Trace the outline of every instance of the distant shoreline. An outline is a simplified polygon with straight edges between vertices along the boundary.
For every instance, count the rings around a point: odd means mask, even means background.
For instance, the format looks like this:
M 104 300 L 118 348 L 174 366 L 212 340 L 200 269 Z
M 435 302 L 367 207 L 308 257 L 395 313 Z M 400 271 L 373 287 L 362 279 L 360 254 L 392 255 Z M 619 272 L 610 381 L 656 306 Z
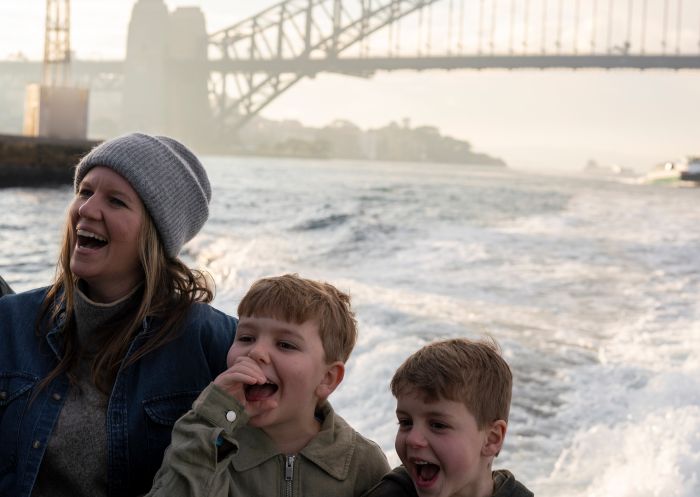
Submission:
M 0 134 L 0 188 L 29 186 L 38 187 L 68 185 L 72 183 L 74 167 L 84 155 L 102 140 L 69 140 L 4 134 Z M 413 157 L 405 153 L 399 157 L 388 153 L 378 157 L 369 157 L 349 154 L 345 156 L 332 154 L 328 147 L 315 149 L 305 142 L 296 139 L 293 146 L 276 145 L 269 148 L 260 147 L 254 150 L 201 151 L 201 156 L 252 157 L 284 159 L 347 160 L 366 162 L 378 161 L 383 162 L 428 164 L 441 163 L 467 166 L 496 167 L 507 167 L 503 160 L 483 154 L 471 152 L 457 156 L 442 155 L 433 153 L 430 157 Z
M 260 152 L 234 151 L 229 153 L 203 152 L 201 156 L 228 157 L 249 157 L 264 158 L 287 159 L 301 159 L 329 161 L 340 161 L 344 160 L 348 161 L 367 162 L 382 162 L 402 164 L 447 164 L 470 167 L 489 167 L 504 168 L 508 167 L 504 161 L 487 156 L 483 154 L 488 159 L 479 160 L 475 157 L 473 161 L 445 161 L 421 159 L 420 158 L 412 159 L 365 158 L 363 157 L 347 157 L 318 155 L 290 154 L 270 152 Z

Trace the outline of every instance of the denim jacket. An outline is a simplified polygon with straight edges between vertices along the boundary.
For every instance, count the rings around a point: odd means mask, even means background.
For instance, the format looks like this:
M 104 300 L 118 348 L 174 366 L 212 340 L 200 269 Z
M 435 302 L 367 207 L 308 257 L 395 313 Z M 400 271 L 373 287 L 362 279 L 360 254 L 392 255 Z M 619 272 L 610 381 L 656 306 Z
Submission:
M 119 370 L 109 397 L 106 418 L 108 445 L 107 479 L 109 496 L 132 496 L 146 493 L 161 462 L 175 421 L 188 411 L 200 392 L 221 372 L 226 369 L 226 355 L 233 340 L 237 323 L 235 319 L 205 304 L 196 303 L 188 311 L 182 331 L 176 338 L 127 367 Z M 55 366 L 61 356 L 61 314 L 46 335 L 39 337 L 35 331 L 36 321 L 41 304 L 47 292 L 46 288 L 0 298 L 0 497 L 30 497 L 44 453 L 69 388 L 68 378 L 62 374 L 30 401 L 34 388 Z M 126 354 L 128 358 L 158 325 L 155 319 L 147 318 Z

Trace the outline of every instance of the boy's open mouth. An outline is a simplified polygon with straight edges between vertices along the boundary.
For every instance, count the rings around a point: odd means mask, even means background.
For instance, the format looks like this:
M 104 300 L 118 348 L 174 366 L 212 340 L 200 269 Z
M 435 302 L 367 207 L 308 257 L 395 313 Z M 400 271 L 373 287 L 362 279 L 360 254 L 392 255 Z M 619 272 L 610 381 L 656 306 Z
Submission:
M 79 248 L 100 249 L 108 244 L 108 240 L 101 236 L 97 234 L 81 229 L 76 229 L 77 239 L 77 243 Z
M 424 461 L 415 461 L 416 483 L 420 486 L 425 486 L 431 484 L 435 479 L 440 471 L 440 467 L 438 465 Z
M 247 401 L 258 401 L 266 399 L 272 396 L 278 389 L 278 385 L 269 381 L 264 384 L 246 385 L 244 388 L 245 396 Z

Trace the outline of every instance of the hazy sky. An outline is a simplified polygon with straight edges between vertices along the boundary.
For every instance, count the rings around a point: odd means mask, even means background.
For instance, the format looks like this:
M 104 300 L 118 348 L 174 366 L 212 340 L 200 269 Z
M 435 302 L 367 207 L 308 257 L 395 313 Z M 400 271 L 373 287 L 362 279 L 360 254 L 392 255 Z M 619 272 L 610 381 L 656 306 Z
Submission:
M 580 170 L 589 158 L 605 163 L 616 163 L 643 171 L 662 160 L 700 152 L 700 71 L 562 70 L 534 71 L 463 71 L 381 72 L 369 79 L 325 74 L 300 83 L 270 105 L 262 115 L 275 119 L 295 119 L 310 125 L 325 125 L 335 119 L 348 119 L 366 129 L 409 118 L 413 125 L 437 125 L 443 133 L 471 141 L 475 149 L 504 158 L 513 167 Z M 78 59 L 111 59 L 124 57 L 128 21 L 134 0 L 72 0 L 72 47 Z M 0 0 L 0 58 L 15 57 L 19 52 L 32 59 L 42 58 L 45 0 Z M 671 0 L 671 10 L 666 13 L 669 52 L 678 44 L 682 52 L 698 54 L 700 43 L 700 1 L 684 0 Z M 209 32 L 225 27 L 274 3 L 261 0 L 165 0 L 171 10 L 179 6 L 200 6 L 206 15 Z M 581 24 L 577 30 L 566 19 L 573 19 L 571 11 L 563 14 L 562 45 L 571 47 L 576 34 L 580 53 L 588 50 L 593 42 L 599 51 L 610 34 L 602 11 L 608 2 L 579 2 L 584 10 L 598 4 L 598 32 L 593 33 L 588 25 L 592 14 L 580 11 Z M 499 0 L 499 10 L 482 15 L 483 32 L 490 33 L 490 21 L 498 18 L 494 41 L 506 50 L 511 43 L 517 49 L 523 45 L 522 12 L 516 10 L 513 22 L 502 17 L 510 15 L 510 0 Z M 633 1 L 633 24 L 626 23 L 629 1 L 615 1 L 613 44 L 622 42 L 628 32 L 635 43 L 641 43 L 642 0 Z M 660 51 L 663 13 L 660 0 L 647 0 L 646 21 L 649 28 L 644 36 L 647 53 Z M 542 35 L 536 26 L 525 40 L 538 50 Z M 470 43 L 469 34 L 478 30 L 478 20 L 463 27 L 465 46 Z M 443 0 L 434 9 L 435 20 L 446 13 L 449 1 Z M 533 26 L 540 14 L 536 7 L 546 0 L 531 0 L 534 10 L 529 14 Z M 443 24 L 441 33 L 434 33 L 434 47 L 446 39 L 447 26 Z M 476 19 L 476 12 L 468 9 L 478 1 L 466 0 L 465 18 Z M 549 26 L 547 45 L 551 49 L 557 27 Z M 458 17 L 459 0 L 453 0 L 453 19 Z M 404 38 L 411 38 L 411 27 L 407 25 L 402 31 Z M 549 11 L 549 24 L 556 23 L 557 13 Z M 677 39 L 674 31 L 679 22 L 683 29 Z M 450 27 L 453 41 L 460 28 Z M 564 0 L 571 9 L 575 0 Z

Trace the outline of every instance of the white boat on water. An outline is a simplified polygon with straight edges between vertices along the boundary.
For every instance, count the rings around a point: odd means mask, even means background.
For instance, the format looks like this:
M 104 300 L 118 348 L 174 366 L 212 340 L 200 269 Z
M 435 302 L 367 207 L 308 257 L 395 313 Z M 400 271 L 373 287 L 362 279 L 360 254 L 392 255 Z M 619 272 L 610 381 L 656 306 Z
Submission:
M 681 165 L 680 170 L 680 174 L 681 180 L 692 181 L 700 181 L 700 156 L 695 156 L 693 157 L 689 156 L 684 159 Z
M 669 161 L 656 165 L 643 179 L 643 183 L 670 183 L 680 181 L 700 182 L 700 156 L 687 156 L 678 161 Z

